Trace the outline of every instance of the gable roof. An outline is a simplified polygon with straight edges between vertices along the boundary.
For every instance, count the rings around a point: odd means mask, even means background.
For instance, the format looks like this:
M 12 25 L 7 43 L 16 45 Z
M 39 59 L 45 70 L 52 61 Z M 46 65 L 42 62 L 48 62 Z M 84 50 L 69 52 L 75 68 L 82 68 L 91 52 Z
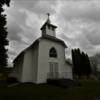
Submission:
M 47 25 L 49 25 L 55 28 L 56 28 L 58 27 L 54 25 L 49 23 L 45 22 L 43 26 L 40 28 L 41 30 Z
M 35 47 L 35 44 L 36 46 L 39 42 L 39 39 L 37 39 L 37 40 L 33 42 L 30 46 L 25 49 L 20 53 L 19 53 L 15 59 L 13 60 L 13 64 L 14 63 L 20 59 L 20 57 L 24 56 L 24 53 L 29 49 L 33 47 Z
M 65 42 L 57 38 L 52 36 L 46 35 L 47 36 L 43 36 L 34 41 L 30 46 L 25 49 L 20 53 L 19 54 L 13 61 L 13 63 L 14 63 L 20 59 L 20 57 L 24 56 L 24 53 L 31 48 L 34 47 L 39 44 L 39 42 L 43 39 L 45 39 L 53 41 L 60 43 L 66 48 L 67 48 L 67 45 L 64 43 Z
M 39 39 L 46 39 L 54 41 L 60 43 L 66 48 L 67 48 L 67 46 L 63 40 L 62 42 L 62 40 L 57 38 L 53 36 L 47 35 L 43 36 Z

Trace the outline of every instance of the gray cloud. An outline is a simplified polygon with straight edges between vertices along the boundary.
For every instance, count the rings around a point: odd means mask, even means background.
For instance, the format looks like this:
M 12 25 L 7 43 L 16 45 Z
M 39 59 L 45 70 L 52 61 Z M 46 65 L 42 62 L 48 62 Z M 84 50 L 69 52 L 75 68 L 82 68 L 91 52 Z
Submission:
M 17 41 L 21 41 L 21 37 L 18 35 L 24 30 L 21 29 L 19 25 L 14 22 L 12 23 L 10 23 L 12 24 L 8 26 L 8 39 L 14 41 L 12 40 Z
M 17 0 L 14 0 L 14 3 L 17 8 L 19 8 L 26 9 L 35 13 L 39 15 L 42 15 L 47 13 L 48 12 L 55 13 L 55 9 L 54 11 L 53 6 L 57 6 L 56 5 L 57 0 L 53 1 L 54 0 L 19 0 L 21 1 Z
M 90 41 L 92 45 L 100 45 L 100 30 L 94 30 L 90 33 L 89 33 L 86 35 L 88 40 Z
M 64 19 L 70 20 L 74 18 L 75 20 L 75 18 L 80 19 L 86 20 L 87 21 L 91 21 L 98 22 L 99 21 L 100 23 L 100 2 L 96 0 L 96 3 L 95 0 L 89 1 L 90 0 L 85 1 L 87 0 L 83 1 L 85 0 L 79 1 L 79 0 L 76 2 L 72 1 L 74 0 L 71 0 L 67 1 L 61 2 L 62 5 L 59 13 L 59 17 L 61 15 L 63 15 Z M 65 8 L 66 10 L 67 11 L 64 10 Z
M 39 30 L 43 23 L 46 19 L 45 14 L 48 12 L 50 12 L 53 17 L 53 19 L 57 25 L 58 26 L 57 33 L 57 37 L 63 39 L 68 46 L 70 48 L 66 49 L 66 58 L 68 54 L 69 57 L 70 55 L 72 47 L 73 48 L 80 48 L 84 51 L 88 53 L 89 55 L 93 55 L 95 53 L 99 51 L 100 47 L 100 36 L 99 34 L 100 30 L 99 25 L 100 27 L 100 3 L 99 1 L 91 0 L 93 1 L 86 0 L 88 1 L 81 0 L 83 1 L 77 0 L 66 0 L 68 1 L 62 0 L 54 0 L 56 1 L 50 0 L 52 1 L 44 0 L 13 0 L 12 3 L 11 8 L 6 12 L 8 16 L 8 30 L 9 34 L 8 37 L 11 43 L 10 46 L 9 56 L 12 59 L 22 50 L 28 46 L 36 39 L 41 35 L 41 31 Z M 15 51 L 16 49 L 16 53 Z

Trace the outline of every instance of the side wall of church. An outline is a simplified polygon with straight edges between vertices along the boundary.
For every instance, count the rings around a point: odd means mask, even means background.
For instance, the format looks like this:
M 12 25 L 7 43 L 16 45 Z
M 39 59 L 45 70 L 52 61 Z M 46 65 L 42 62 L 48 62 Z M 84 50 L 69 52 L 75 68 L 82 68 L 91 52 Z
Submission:
M 9 77 L 14 77 L 19 81 L 21 81 L 22 73 L 23 61 L 24 56 L 21 56 L 19 60 L 18 58 L 18 61 L 15 62 L 14 67 L 12 73 L 9 74 Z
M 23 71 L 22 74 L 23 72 L 22 78 L 22 82 L 32 82 L 36 83 L 37 79 L 37 66 L 38 52 L 38 46 L 35 46 L 29 49 L 25 52 L 24 61 L 23 67 Z
M 46 82 L 46 81 L 49 76 L 48 77 L 50 70 L 50 63 L 56 63 L 58 64 L 58 68 L 59 78 L 64 78 L 62 77 L 68 78 L 66 77 L 70 78 L 72 77 L 71 74 L 68 74 L 68 69 L 69 71 L 71 70 L 70 66 L 69 68 L 65 62 L 65 49 L 63 45 L 59 43 L 48 40 L 41 40 L 39 46 L 39 51 L 38 66 L 38 78 L 37 83 L 42 83 Z M 57 53 L 57 58 L 53 58 L 49 57 L 49 52 L 52 47 L 54 47 L 56 49 Z
M 72 70 L 72 65 L 70 65 L 66 63 L 65 64 L 66 68 L 65 66 L 63 70 L 61 73 L 62 73 L 60 77 L 63 78 L 61 77 L 69 79 L 73 79 Z

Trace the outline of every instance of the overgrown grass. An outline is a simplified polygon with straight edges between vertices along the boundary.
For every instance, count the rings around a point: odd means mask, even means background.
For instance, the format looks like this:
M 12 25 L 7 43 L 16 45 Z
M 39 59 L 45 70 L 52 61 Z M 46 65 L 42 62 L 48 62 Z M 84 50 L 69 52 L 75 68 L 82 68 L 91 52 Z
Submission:
M 63 88 L 55 86 L 49 85 L 43 85 L 27 84 L 21 84 L 16 86 L 10 87 L 0 87 L 0 100 L 100 100 L 100 81 L 98 80 L 88 80 L 82 81 L 81 79 L 80 83 L 81 81 L 81 85 L 80 87 L 68 88 L 70 89 L 66 88 Z

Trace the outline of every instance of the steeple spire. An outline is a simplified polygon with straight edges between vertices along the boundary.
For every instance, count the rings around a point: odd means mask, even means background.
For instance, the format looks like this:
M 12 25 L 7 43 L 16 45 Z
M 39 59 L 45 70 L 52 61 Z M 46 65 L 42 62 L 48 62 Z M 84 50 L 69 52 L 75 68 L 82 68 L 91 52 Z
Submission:
M 51 23 L 50 18 L 50 13 L 47 13 L 48 18 L 47 19 L 47 23 L 50 24 Z
M 48 17 L 49 20 L 50 13 L 47 13 Z

